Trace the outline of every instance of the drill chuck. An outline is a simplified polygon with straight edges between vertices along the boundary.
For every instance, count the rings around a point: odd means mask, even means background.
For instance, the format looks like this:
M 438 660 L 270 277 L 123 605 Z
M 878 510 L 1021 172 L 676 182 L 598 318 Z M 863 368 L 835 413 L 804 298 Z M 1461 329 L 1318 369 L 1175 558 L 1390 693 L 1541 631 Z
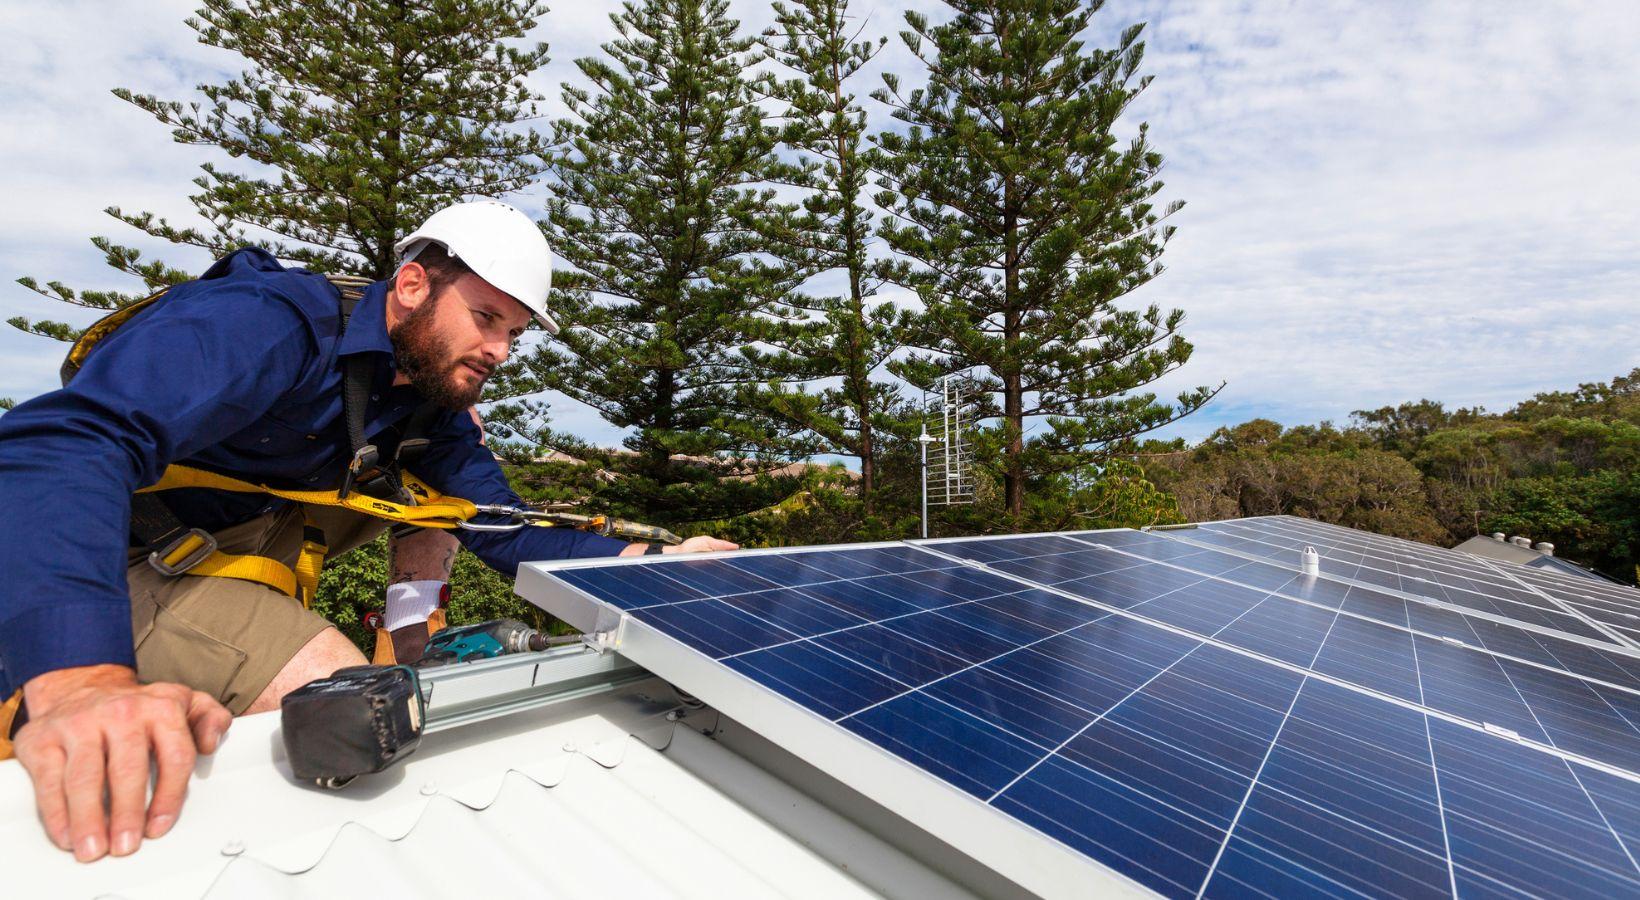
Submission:
M 549 637 L 515 619 L 499 619 L 471 625 L 446 628 L 431 636 L 420 666 L 429 666 L 491 658 L 501 655 L 546 649 L 550 644 Z

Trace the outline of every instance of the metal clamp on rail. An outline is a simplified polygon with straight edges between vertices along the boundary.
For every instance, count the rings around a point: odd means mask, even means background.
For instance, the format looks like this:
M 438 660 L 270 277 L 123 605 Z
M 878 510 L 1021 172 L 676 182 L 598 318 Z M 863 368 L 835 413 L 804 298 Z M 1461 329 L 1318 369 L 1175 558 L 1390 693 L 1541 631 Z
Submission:
M 151 552 L 148 557 L 148 564 L 165 576 L 176 576 L 185 573 L 215 553 L 218 545 L 213 535 L 199 528 L 190 528 L 187 532 L 162 549 Z M 174 564 L 167 561 L 182 550 L 187 543 L 196 539 L 199 543 Z

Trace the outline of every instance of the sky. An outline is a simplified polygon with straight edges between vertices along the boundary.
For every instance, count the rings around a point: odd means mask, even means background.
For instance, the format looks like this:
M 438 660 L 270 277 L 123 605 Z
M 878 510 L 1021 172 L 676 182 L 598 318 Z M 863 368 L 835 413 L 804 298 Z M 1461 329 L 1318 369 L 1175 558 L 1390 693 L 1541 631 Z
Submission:
M 1129 113 L 1125 128 L 1147 121 L 1152 143 L 1165 157 L 1163 200 L 1185 200 L 1161 276 L 1128 301 L 1184 310 L 1193 359 L 1157 386 L 1165 395 L 1199 384 L 1226 384 L 1213 405 L 1164 431 L 1196 441 L 1221 425 L 1263 416 L 1290 425 L 1347 418 L 1351 411 L 1424 398 L 1500 411 L 1532 393 L 1610 379 L 1639 365 L 1640 319 L 1635 314 L 1640 272 L 1640 4 L 1621 2 L 1249 0 L 1109 0 L 1095 19 L 1095 43 L 1138 21 L 1146 23 L 1144 73 L 1155 79 Z M 198 45 L 184 22 L 192 2 L 0 1 L 0 32 L 11 36 L 0 67 L 0 308 L 10 315 L 89 321 L 90 315 L 33 295 L 11 281 L 23 274 L 85 288 L 135 288 L 103 263 L 88 237 L 103 234 L 197 270 L 209 260 L 164 246 L 103 214 L 110 204 L 193 222 L 186 198 L 200 163 L 223 158 L 211 149 L 175 144 L 164 127 L 109 93 L 116 85 L 178 101 L 192 99 L 197 83 L 223 81 L 241 66 L 234 55 Z M 612 37 L 610 0 L 585 0 L 548 12 L 532 37 L 551 43 L 553 62 L 531 78 L 550 116 L 561 109 L 559 83 L 580 78 L 572 63 Z M 0 396 L 22 400 L 55 387 L 63 345 L 0 325 Z M 854 1 L 869 33 L 895 35 L 910 7 L 941 18 L 939 3 Z M 556 427 L 610 443 L 619 435 L 589 410 L 563 397 L 552 402 Z M 917 84 L 917 62 L 893 39 L 856 89 L 866 95 L 886 70 Z M 764 3 L 731 0 L 748 32 L 771 19 Z M 539 191 L 514 198 L 525 210 L 539 211 Z M 874 124 L 888 125 L 887 110 L 867 100 Z

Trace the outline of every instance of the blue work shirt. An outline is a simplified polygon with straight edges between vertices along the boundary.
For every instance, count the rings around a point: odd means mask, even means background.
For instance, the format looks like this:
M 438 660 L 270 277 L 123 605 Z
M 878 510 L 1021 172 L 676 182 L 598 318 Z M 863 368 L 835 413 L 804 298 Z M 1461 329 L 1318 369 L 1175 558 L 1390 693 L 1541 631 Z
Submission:
M 392 385 L 396 370 L 385 319 L 386 282 L 375 283 L 364 294 L 344 332 L 337 292 L 321 275 L 283 266 L 261 250 L 245 248 L 218 261 L 200 279 L 177 286 L 95 346 L 68 387 L 27 401 L 0 417 L 0 642 L 0 700 L 38 674 L 63 668 L 106 663 L 135 666 L 126 572 L 132 492 L 158 481 L 167 464 L 178 462 L 284 488 L 335 488 L 351 453 L 342 412 L 343 357 L 368 353 L 375 362 L 375 385 L 367 409 L 367 436 L 402 422 L 423 400 L 412 387 Z M 431 446 L 415 466 L 416 474 L 438 490 L 482 504 L 519 504 L 467 411 L 444 411 L 427 431 Z M 454 532 L 464 545 L 494 569 L 511 574 L 523 560 L 616 555 L 627 542 L 567 529 L 531 527 L 505 533 Z M 164 492 L 165 501 L 184 523 L 213 531 L 254 518 L 285 503 L 265 495 L 189 489 Z

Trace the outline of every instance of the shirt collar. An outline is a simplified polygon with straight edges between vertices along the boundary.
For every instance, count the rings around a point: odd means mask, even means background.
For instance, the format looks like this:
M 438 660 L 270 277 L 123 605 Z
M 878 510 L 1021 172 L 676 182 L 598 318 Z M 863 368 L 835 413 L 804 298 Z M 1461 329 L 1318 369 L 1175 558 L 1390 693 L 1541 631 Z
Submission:
M 343 356 L 363 352 L 393 353 L 393 347 L 388 334 L 385 317 L 385 306 L 388 282 L 380 281 L 369 286 L 356 306 L 338 345 L 338 354 Z

